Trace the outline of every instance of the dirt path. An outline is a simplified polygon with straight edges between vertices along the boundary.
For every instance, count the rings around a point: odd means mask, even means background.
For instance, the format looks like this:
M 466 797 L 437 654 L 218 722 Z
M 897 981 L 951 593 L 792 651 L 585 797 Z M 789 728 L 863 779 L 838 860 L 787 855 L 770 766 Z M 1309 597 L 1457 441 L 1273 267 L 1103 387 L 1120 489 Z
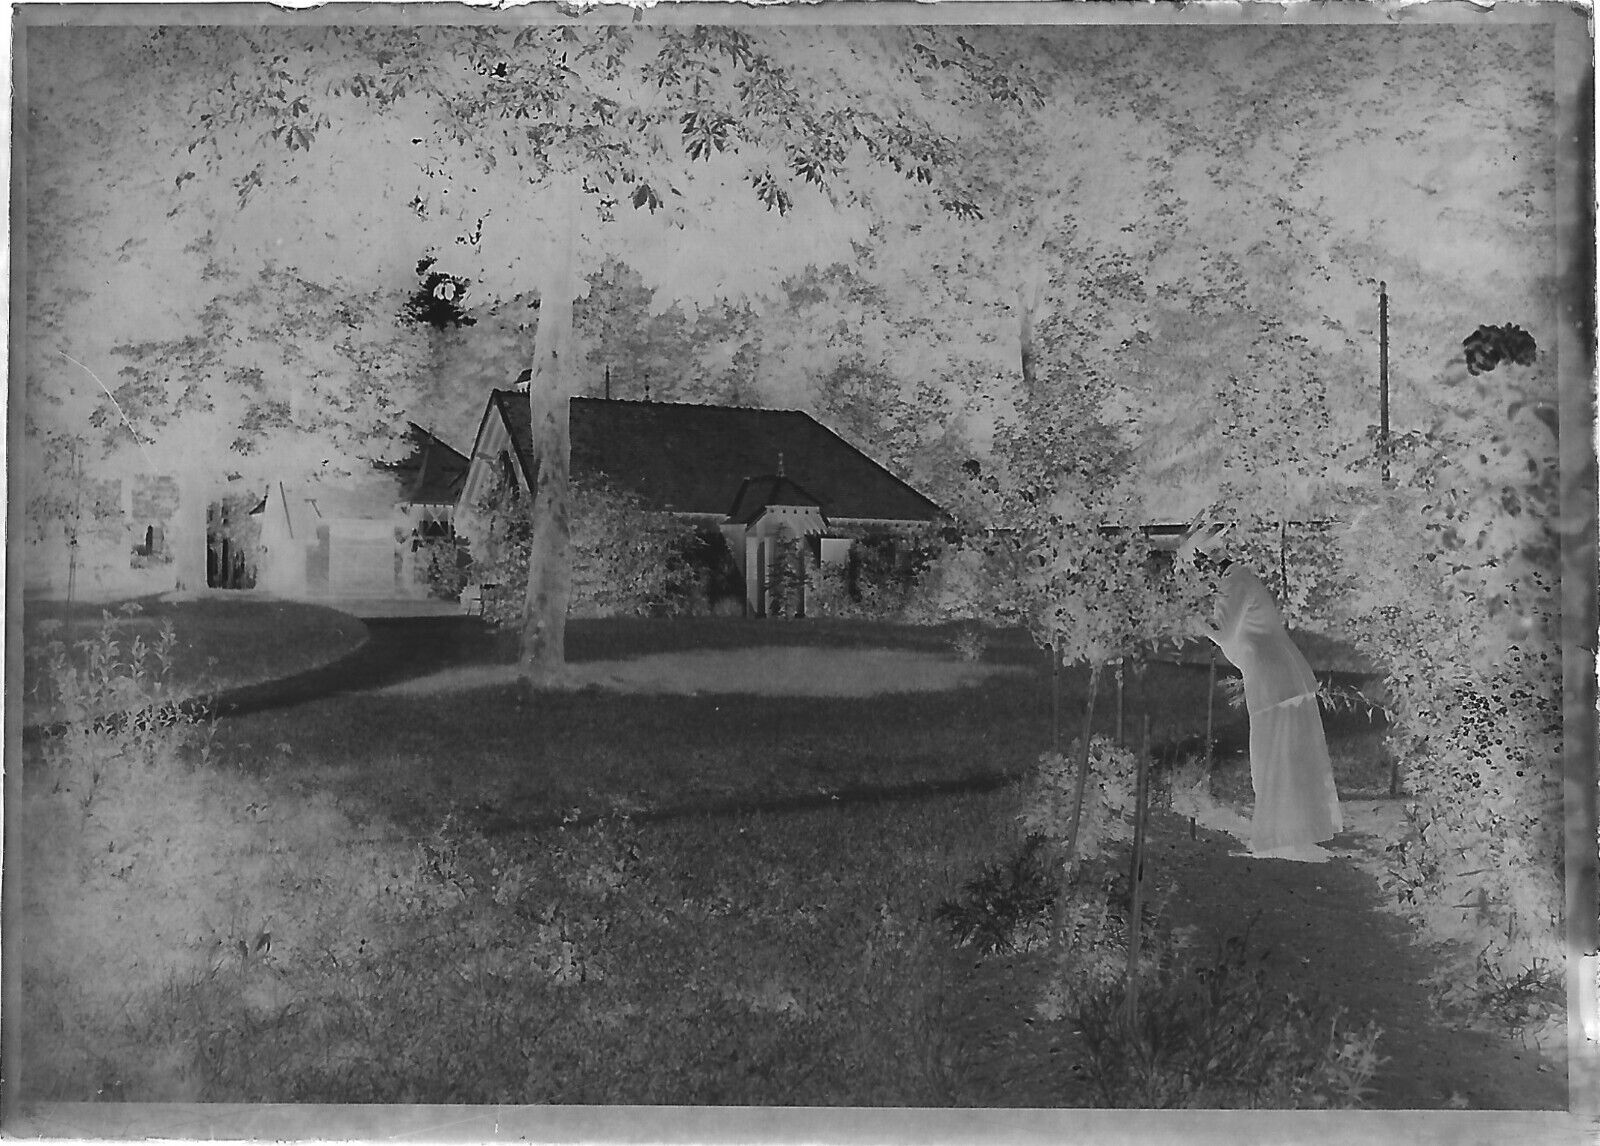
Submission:
M 1269 979 L 1286 990 L 1315 991 L 1343 1006 L 1358 1024 L 1374 1019 L 1383 1029 L 1378 1051 L 1389 1059 L 1374 1081 L 1373 1106 L 1381 1108 L 1566 1109 L 1565 1064 L 1486 1032 L 1445 1029 L 1429 1011 L 1422 982 L 1430 969 L 1429 958 L 1402 917 L 1385 909 L 1377 881 L 1348 857 L 1312 864 L 1239 856 L 1237 840 L 1202 829 L 1191 842 L 1183 825 L 1169 821 L 1158 835 L 1153 856 L 1165 855 L 1177 885 L 1168 913 L 1172 926 L 1193 925 L 1213 935 L 1253 919 L 1252 948 L 1268 952 Z M 1332 850 L 1380 853 L 1385 841 L 1360 831 L 1348 831 L 1333 841 Z
M 1377 1049 L 1387 1060 L 1374 1080 L 1370 1106 L 1381 1109 L 1448 1109 L 1565 1110 L 1567 1106 L 1565 1062 L 1485 1031 L 1449 1029 L 1430 1012 L 1422 981 L 1429 971 L 1428 954 L 1416 945 L 1404 919 L 1384 908 L 1379 884 L 1355 859 L 1355 853 L 1380 854 L 1384 841 L 1357 827 L 1334 840 L 1330 862 L 1309 863 L 1242 856 L 1237 838 L 1199 826 L 1191 839 L 1187 816 L 1157 812 L 1150 823 L 1150 875 L 1155 885 L 1171 888 L 1163 923 L 1166 928 L 1194 927 L 1203 945 L 1250 928 L 1251 951 L 1265 953 L 1268 981 L 1276 990 L 1315 994 L 1344 1007 L 1356 1025 L 1373 1019 L 1383 1028 Z M 962 1001 L 954 1021 L 968 1059 L 962 1104 L 1019 1107 L 1093 1104 L 1081 1063 L 1083 1053 L 1067 1022 L 1046 1022 L 1033 1009 L 1050 975 L 1049 958 L 1039 953 L 967 963 Z M 1356 823 L 1372 826 L 1382 818 L 1371 809 L 1351 808 Z

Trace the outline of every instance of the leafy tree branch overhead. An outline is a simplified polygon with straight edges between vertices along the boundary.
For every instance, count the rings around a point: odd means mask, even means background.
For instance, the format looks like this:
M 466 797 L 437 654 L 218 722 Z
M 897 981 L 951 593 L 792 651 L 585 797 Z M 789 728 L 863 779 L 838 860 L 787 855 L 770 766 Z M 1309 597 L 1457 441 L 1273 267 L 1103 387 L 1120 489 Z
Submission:
M 572 306 L 610 233 L 630 210 L 660 217 L 672 229 L 705 232 L 709 206 L 730 183 L 744 188 L 766 213 L 809 221 L 864 205 L 863 174 L 883 169 L 927 191 L 942 210 L 958 218 L 981 219 L 957 135 L 963 106 L 982 100 L 1020 108 L 1040 102 L 1039 94 L 1007 54 L 973 44 L 980 34 L 933 28 L 876 29 L 871 34 L 702 27 L 647 30 L 571 23 L 527 28 L 250 30 L 204 33 L 206 57 L 216 78 L 195 95 L 189 116 L 195 133 L 186 149 L 202 170 L 181 172 L 174 184 L 197 194 L 220 178 L 234 187 L 241 213 L 259 196 L 291 194 L 304 174 L 297 162 L 355 118 L 367 128 L 411 149 L 415 191 L 406 202 L 420 223 L 432 223 L 455 257 L 439 273 L 463 273 L 491 298 L 525 292 L 533 278 L 541 304 L 529 389 L 536 479 L 522 665 L 528 679 L 559 673 L 564 660 L 564 624 L 569 594 L 566 398 L 575 390 L 577 354 L 571 352 Z M 690 295 L 728 292 L 740 277 L 725 257 L 690 265 L 671 259 L 673 289 Z M 808 229 L 796 244 L 806 252 L 794 269 L 816 261 L 816 233 Z M 772 278 L 771 263 L 747 269 L 758 283 Z

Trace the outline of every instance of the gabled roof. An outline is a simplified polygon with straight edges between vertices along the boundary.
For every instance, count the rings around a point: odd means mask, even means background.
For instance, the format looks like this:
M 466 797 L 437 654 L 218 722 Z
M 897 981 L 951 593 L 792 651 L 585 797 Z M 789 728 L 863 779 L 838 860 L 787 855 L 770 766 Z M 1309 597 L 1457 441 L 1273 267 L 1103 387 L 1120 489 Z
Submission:
M 729 513 L 730 521 L 739 524 L 750 524 L 769 506 L 797 506 L 820 507 L 821 502 L 784 475 L 765 475 L 746 479 L 741 485 Z
M 459 499 L 470 463 L 469 459 L 412 421 L 408 426 L 408 436 L 412 443 L 412 449 L 406 457 L 391 467 L 401 484 L 401 500 L 413 504 L 446 505 L 453 504 Z
M 806 491 L 829 518 L 932 522 L 943 514 L 936 504 L 802 411 L 573 397 L 570 402 L 571 473 L 576 477 L 600 476 L 638 495 L 652 508 L 675 512 L 726 516 L 731 499 L 747 479 L 782 470 L 791 484 Z M 489 400 L 507 425 L 525 476 L 534 484 L 530 464 L 530 412 L 526 392 L 496 389 Z

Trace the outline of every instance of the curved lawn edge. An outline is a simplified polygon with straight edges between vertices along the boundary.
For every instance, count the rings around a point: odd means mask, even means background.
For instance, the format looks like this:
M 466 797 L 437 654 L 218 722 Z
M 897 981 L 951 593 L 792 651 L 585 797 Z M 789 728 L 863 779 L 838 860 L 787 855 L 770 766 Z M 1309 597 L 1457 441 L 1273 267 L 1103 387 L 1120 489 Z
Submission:
M 139 598 L 137 614 L 117 619 L 121 632 L 137 632 L 150 641 L 164 622 L 171 621 L 176 639 L 168 682 L 168 698 L 180 703 L 287 678 L 333 664 L 361 649 L 371 637 L 364 621 L 334 607 L 240 593 Z M 37 601 L 24 604 L 23 652 L 40 640 L 60 637 L 60 627 L 40 629 L 41 622 L 65 620 L 65 602 Z M 80 640 L 98 630 L 107 611 L 115 617 L 127 601 L 101 605 L 75 605 L 70 640 Z M 25 724 L 30 728 L 48 724 L 59 716 L 54 710 L 28 703 Z
M 909 692 L 945 691 L 979 684 L 992 676 L 1022 671 L 1014 667 L 960 660 L 948 655 L 900 649 L 834 648 L 767 646 L 648 654 L 626 659 L 569 663 L 564 675 L 548 687 L 570 690 L 596 688 L 610 692 L 689 695 L 749 695 L 846 698 Z M 462 691 L 516 682 L 516 664 L 459 666 L 389 686 L 381 691 L 393 694 L 422 695 Z

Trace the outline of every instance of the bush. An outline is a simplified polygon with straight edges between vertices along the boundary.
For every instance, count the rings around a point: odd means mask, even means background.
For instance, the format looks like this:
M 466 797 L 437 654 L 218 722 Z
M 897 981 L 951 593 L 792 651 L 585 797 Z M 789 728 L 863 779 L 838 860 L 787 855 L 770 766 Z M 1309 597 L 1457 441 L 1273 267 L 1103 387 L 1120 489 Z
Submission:
M 815 613 L 820 602 L 809 600 L 810 594 L 805 593 L 808 583 L 806 568 L 806 541 L 795 537 L 775 537 L 768 551 L 770 555 L 765 571 L 766 615 L 771 616 L 802 616 L 802 601 L 805 601 L 807 612 Z
M 1046 854 L 1044 836 L 1029 835 L 1014 855 L 985 869 L 962 885 L 960 898 L 943 900 L 935 910 L 935 918 L 946 925 L 959 946 L 973 945 L 982 955 L 1029 949 L 1047 937 L 1050 909 L 1058 894 Z
M 1431 430 L 1396 435 L 1391 442 L 1393 481 L 1363 483 L 1340 509 L 1338 534 L 1346 564 L 1363 575 L 1341 608 L 1349 639 L 1384 675 L 1392 751 L 1409 794 L 1407 833 L 1390 847 L 1390 886 L 1401 908 L 1434 942 L 1443 957 L 1435 985 L 1446 1002 L 1461 1002 L 1470 1014 L 1487 1014 L 1498 983 L 1514 982 L 1530 968 L 1562 959 L 1563 846 L 1561 774 L 1562 707 L 1559 632 L 1559 468 L 1554 430 L 1555 374 L 1543 359 L 1530 370 L 1480 380 L 1450 379 L 1458 394 Z M 1548 1006 L 1547 1026 L 1559 1027 L 1561 1008 Z M 1495 967 L 1485 978 L 1474 957 Z M 1487 995 L 1471 999 L 1480 982 Z
M 660 514 L 648 512 L 637 497 L 602 482 L 573 482 L 570 525 L 572 584 L 570 611 L 577 616 L 668 615 L 695 610 L 697 575 L 690 556 L 702 543 L 697 535 Z M 525 498 L 501 476 L 480 499 L 477 508 L 478 523 L 471 536 L 472 578 L 480 585 L 499 585 L 500 592 L 485 603 L 484 616 L 500 625 L 520 622 L 532 531 Z
M 1107 844 L 1131 842 L 1137 779 L 1137 761 L 1134 754 L 1105 737 L 1095 736 L 1089 741 L 1089 774 L 1079 821 L 1075 860 L 1081 862 L 1097 859 Z M 1041 757 L 1024 786 L 1021 824 L 1025 832 L 1040 834 L 1059 850 L 1066 848 L 1076 792 L 1079 741 L 1075 741 L 1065 755 L 1048 753 Z
M 469 581 L 472 566 L 470 549 L 464 541 L 453 534 L 446 536 L 430 536 L 418 538 L 414 543 L 413 567 L 416 580 L 426 587 L 430 596 L 442 600 L 458 600 Z
M 824 565 L 817 573 L 808 596 L 808 611 L 817 615 L 883 620 L 927 620 L 933 612 L 928 597 L 929 578 L 941 548 L 932 530 L 894 531 L 886 529 L 865 529 L 854 538 L 848 563 Z
M 1136 1017 L 1128 1014 L 1126 982 L 1114 979 L 1090 990 L 1072 1015 L 1087 1047 L 1087 1073 L 1100 1100 L 1109 1107 L 1340 1108 L 1362 1105 L 1380 1060 L 1374 1049 L 1380 1032 L 1374 1023 L 1358 1030 L 1346 1024 L 1342 1010 L 1290 994 L 1278 995 L 1264 987 L 1260 956 L 1247 955 L 1247 935 L 1228 937 L 1211 959 L 1161 960 L 1154 976 L 1142 976 Z

